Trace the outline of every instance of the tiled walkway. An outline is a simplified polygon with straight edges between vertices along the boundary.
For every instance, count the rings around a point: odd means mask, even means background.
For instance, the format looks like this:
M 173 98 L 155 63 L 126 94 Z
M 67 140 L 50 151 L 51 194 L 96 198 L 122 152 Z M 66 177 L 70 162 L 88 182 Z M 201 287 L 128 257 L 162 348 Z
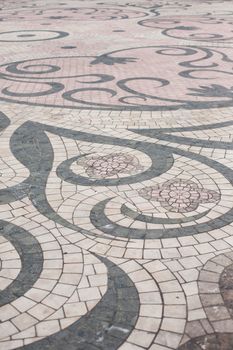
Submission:
M 232 0 L 157 0 L 59 0 L 0 0 L 0 280 L 0 350 L 20 349 L 33 350 L 233 350 L 233 5 Z

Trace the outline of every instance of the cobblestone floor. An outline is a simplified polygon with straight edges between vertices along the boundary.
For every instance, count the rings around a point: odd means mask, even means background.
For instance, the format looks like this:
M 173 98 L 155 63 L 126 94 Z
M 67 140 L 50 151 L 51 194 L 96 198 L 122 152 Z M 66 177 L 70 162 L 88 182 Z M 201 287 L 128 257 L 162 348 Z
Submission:
M 233 9 L 232 0 L 157 0 L 84 0 L 0 0 L 0 263 L 0 349 L 55 350 L 233 350 Z

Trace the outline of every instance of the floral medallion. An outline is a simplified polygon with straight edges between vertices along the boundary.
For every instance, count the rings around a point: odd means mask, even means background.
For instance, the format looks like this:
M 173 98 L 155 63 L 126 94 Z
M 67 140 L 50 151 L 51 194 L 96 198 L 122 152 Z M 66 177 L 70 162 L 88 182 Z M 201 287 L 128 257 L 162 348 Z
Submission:
M 139 191 L 139 195 L 142 197 L 152 201 L 159 201 L 162 206 L 169 211 L 183 213 L 192 211 L 196 210 L 200 203 L 215 203 L 220 199 L 220 195 L 216 191 L 210 190 L 205 189 L 201 187 L 196 183 L 192 181 L 188 181 L 180 179 L 176 179 L 168 181 L 161 185 L 146 187 Z

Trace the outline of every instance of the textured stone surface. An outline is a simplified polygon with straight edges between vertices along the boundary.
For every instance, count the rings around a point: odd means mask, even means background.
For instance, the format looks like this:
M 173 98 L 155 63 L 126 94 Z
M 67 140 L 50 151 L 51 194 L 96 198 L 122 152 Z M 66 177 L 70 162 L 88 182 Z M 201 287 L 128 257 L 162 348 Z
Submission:
M 1 0 L 0 5 L 0 166 L 0 350 L 20 349 L 115 350 L 232 350 L 233 345 L 233 121 L 232 57 L 233 41 L 232 29 L 233 17 L 231 1 L 164 1 L 139 0 L 135 2 L 119 1 L 26 0 L 22 2 Z

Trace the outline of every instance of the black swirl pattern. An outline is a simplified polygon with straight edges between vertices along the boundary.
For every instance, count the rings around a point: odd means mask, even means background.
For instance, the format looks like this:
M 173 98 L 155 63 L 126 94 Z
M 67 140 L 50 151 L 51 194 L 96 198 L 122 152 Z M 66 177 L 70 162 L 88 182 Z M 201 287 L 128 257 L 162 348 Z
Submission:
M 142 47 L 113 52 L 96 57 L 62 57 L 16 62 L 1 66 L 0 70 L 1 84 L 1 100 L 33 105 L 59 106 L 77 109 L 130 110 L 143 110 L 147 111 L 166 110 L 175 110 L 180 108 L 195 109 L 232 106 L 233 94 L 230 79 L 232 75 L 232 55 L 230 49 L 214 49 L 198 47 L 163 46 L 155 46 L 153 47 Z M 166 67 L 163 77 L 157 67 L 162 58 Z M 70 90 L 66 79 L 75 87 Z M 76 68 L 83 66 L 83 72 Z M 177 84 L 180 86 L 179 90 L 174 89 Z M 71 71 L 67 70 L 69 66 L 73 67 Z M 225 80 L 229 76 L 229 83 Z M 172 57 L 177 59 L 175 61 L 171 60 Z M 27 83 L 27 88 L 25 91 L 25 83 Z M 85 74 L 87 67 L 89 72 Z M 48 84 L 51 88 L 47 89 Z

